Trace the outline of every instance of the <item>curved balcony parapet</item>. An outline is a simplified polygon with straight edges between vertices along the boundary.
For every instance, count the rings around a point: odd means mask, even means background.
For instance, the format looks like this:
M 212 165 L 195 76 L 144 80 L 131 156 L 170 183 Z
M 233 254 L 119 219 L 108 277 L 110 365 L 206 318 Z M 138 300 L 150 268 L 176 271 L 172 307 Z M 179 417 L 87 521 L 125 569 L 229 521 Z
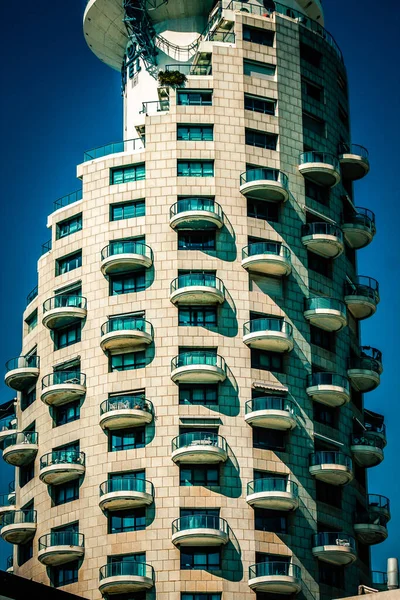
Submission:
M 368 507 L 371 512 L 378 512 L 386 515 L 387 519 L 390 520 L 390 499 L 382 495 L 372 494 L 368 494 Z
M 285 202 L 289 196 L 289 191 L 288 178 L 286 174 L 276 169 L 260 167 L 249 169 L 240 175 L 240 191 L 243 195 L 263 200 L 278 202 Z
M 18 426 L 18 422 L 16 416 L 12 414 L 0 419 L 0 449 L 2 449 L 2 440 L 9 435 L 17 432 Z
M 101 326 L 101 337 L 100 344 L 103 351 L 118 351 L 125 348 L 135 350 L 139 350 L 152 343 L 154 336 L 154 329 L 152 324 L 141 317 L 128 316 L 110 319 Z
M 86 392 L 86 375 L 79 371 L 74 371 L 56 371 L 47 375 L 42 378 L 42 383 L 41 400 L 46 404 L 50 406 L 58 406 L 78 399 L 84 396 Z
M 329 187 L 333 187 L 339 183 L 340 179 L 340 166 L 339 159 L 334 155 L 330 153 L 318 151 L 309 151 L 300 154 L 299 161 L 299 170 L 303 176 L 315 182 L 315 183 Z
M 1 519 L 1 528 L 0 533 L 3 540 L 13 544 L 24 544 L 33 538 L 36 531 L 37 515 L 37 511 L 32 509 L 26 510 L 22 509 L 5 513 Z
M 138 591 L 143 591 L 153 587 L 155 579 L 153 566 L 145 563 L 130 561 L 110 563 L 100 568 L 99 575 L 99 588 L 102 593 L 107 593 L 111 594 L 120 593 L 128 593 Z
M 152 482 L 132 476 L 133 477 L 126 477 L 114 478 L 106 481 L 101 484 L 99 489 L 100 497 L 111 493 L 124 492 L 139 492 L 154 497 L 154 486 Z
M 212 198 L 204 197 L 191 197 L 180 199 L 170 207 L 170 224 L 173 229 L 190 229 L 221 228 L 224 223 L 223 211 L 221 205 Z
M 267 396 L 254 398 L 246 402 L 245 407 L 245 420 L 247 423 L 266 428 L 282 430 L 290 430 L 295 428 L 297 424 L 298 409 L 295 403 L 286 397 L 280 396 Z
M 312 536 L 312 552 L 315 557 L 325 562 L 338 565 L 348 565 L 354 562 L 357 558 L 356 545 L 355 541 L 353 537 L 343 532 L 320 532 Z
M 129 240 L 113 242 L 104 247 L 101 252 L 101 270 L 104 275 L 116 273 L 132 271 L 136 269 L 145 268 L 150 268 L 153 263 L 154 257 L 152 249 L 141 241 Z
M 376 233 L 375 215 L 371 210 L 360 207 L 354 207 L 354 212 L 345 214 L 342 219 L 342 228 L 346 242 L 352 249 L 361 249 L 368 245 L 373 239 Z
M 82 476 L 85 471 L 85 453 L 73 450 L 55 450 L 40 457 L 40 469 L 39 476 L 40 480 L 47 484 L 51 484 L 55 485 L 76 479 Z
M 218 516 L 202 514 L 198 514 L 180 517 L 172 522 L 172 540 L 175 545 L 187 545 L 194 546 L 198 545 L 202 546 L 207 545 L 223 545 L 227 543 L 229 538 L 229 528 L 226 520 Z
M 6 367 L 5 384 L 18 391 L 23 391 L 30 387 L 37 379 L 39 375 L 40 365 L 40 357 L 36 355 L 28 356 L 20 356 L 8 360 L 5 366 Z
M 344 249 L 343 233 L 341 228 L 333 223 L 323 222 L 317 222 L 313 223 L 307 223 L 302 225 L 302 243 L 311 251 L 316 254 L 325 258 L 336 258 L 341 255 Z
M 38 451 L 38 432 L 20 432 L 9 435 L 2 440 L 3 458 L 8 464 L 15 466 L 23 466 L 33 461 Z
M 84 554 L 84 534 L 71 531 L 54 531 L 50 533 L 42 536 L 38 539 L 38 560 L 43 564 L 50 566 L 54 566 L 67 563 L 82 557 Z
M 381 463 L 384 458 L 384 453 L 385 441 L 381 436 L 366 432 L 359 434 L 352 434 L 351 439 L 351 451 L 354 457 L 355 462 L 360 466 L 366 468 L 375 466 Z
M 333 485 L 344 485 L 350 482 L 353 478 L 353 465 L 351 457 L 341 452 L 335 451 L 317 451 L 309 455 L 309 473 L 320 480 Z
M 201 463 L 211 463 L 226 462 L 228 454 L 228 446 L 225 438 L 213 432 L 199 430 L 198 432 L 184 433 L 179 435 L 172 440 L 172 459 L 174 462 Z
M 338 152 L 343 178 L 351 180 L 357 180 L 363 178 L 368 173 L 370 168 L 369 157 L 367 149 L 360 145 L 341 142 L 338 146 Z
M 202 304 L 217 303 L 222 304 L 225 299 L 225 287 L 223 281 L 211 273 L 189 273 L 180 275 L 172 281 L 170 288 L 170 300 L 175 304 Z
M 290 352 L 293 348 L 294 344 L 293 335 L 293 326 L 287 321 L 278 317 L 264 317 L 251 320 L 247 322 L 243 325 L 243 340 L 245 344 L 251 347 L 264 349 L 265 350 L 279 352 Z
M 140 426 L 151 422 L 154 414 L 154 408 L 151 401 L 143 397 L 124 395 L 114 396 L 104 401 L 100 405 L 100 426 L 104 429 L 121 429 L 131 427 Z
M 369 317 L 375 313 L 378 304 L 380 300 L 379 289 L 379 284 L 377 280 L 368 276 L 357 276 L 354 280 L 345 282 L 344 290 L 345 302 L 349 310 L 355 319 L 361 320 Z
M 278 478 L 273 476 L 269 476 L 252 481 L 247 484 L 247 490 L 246 501 L 252 506 L 275 510 L 283 510 L 287 511 L 297 509 L 299 502 L 298 486 L 295 482 L 282 478 Z
M 215 383 L 219 381 L 224 381 L 227 375 L 225 359 L 221 356 L 212 352 L 206 351 L 194 350 L 181 353 L 172 359 L 171 364 L 171 376 L 172 380 L 177 382 L 208 383 Z
M 301 569 L 299 566 L 289 562 L 272 561 L 270 562 L 260 562 L 249 567 L 249 587 L 258 592 L 268 592 L 280 594 L 289 594 L 298 593 L 301 589 Z
M 288 247 L 279 242 L 269 241 L 263 241 L 250 244 L 242 249 L 242 266 L 249 271 L 270 275 L 283 276 L 289 275 L 292 269 L 291 260 L 291 253 Z
M 86 318 L 87 312 L 87 302 L 86 298 L 79 295 L 57 295 L 46 300 L 43 304 L 43 325 L 50 329 L 53 329 L 65 326 L 77 320 Z
M 347 323 L 347 311 L 345 303 L 338 299 L 320 296 L 319 297 L 305 298 L 305 305 L 304 316 L 311 324 L 326 331 L 340 331 Z

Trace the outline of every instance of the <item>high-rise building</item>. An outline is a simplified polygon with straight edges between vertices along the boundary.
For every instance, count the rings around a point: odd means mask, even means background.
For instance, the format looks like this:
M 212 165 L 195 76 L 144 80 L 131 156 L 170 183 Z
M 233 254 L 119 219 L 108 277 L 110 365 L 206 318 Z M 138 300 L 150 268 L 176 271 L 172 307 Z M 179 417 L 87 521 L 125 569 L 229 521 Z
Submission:
M 366 471 L 382 462 L 386 437 L 383 417 L 368 410 L 364 394 L 378 387 L 382 370 L 381 352 L 361 340 L 360 321 L 374 315 L 380 299 L 377 280 L 357 273 L 356 252 L 374 240 L 375 216 L 369 209 L 355 206 L 352 184 L 370 171 L 367 150 L 351 142 L 347 78 L 342 53 L 325 26 L 321 0 L 286 0 L 287 5 L 265 0 L 88 0 L 83 19 L 84 36 L 93 53 L 112 68 L 121 70 L 124 110 L 123 141 L 87 151 L 76 170 L 83 188 L 57 200 L 47 222 L 53 235 L 38 263 L 38 287 L 28 298 L 21 355 L 7 363 L 6 383 L 18 393 L 17 424 L 9 419 L 2 439 L 3 459 L 16 467 L 15 492 L 2 498 L 1 536 L 14 545 L 14 573 L 91 599 L 134 600 L 272 600 L 283 595 L 325 600 L 356 593 L 358 584 L 371 585 L 370 546 L 386 539 L 390 500 L 368 492 Z

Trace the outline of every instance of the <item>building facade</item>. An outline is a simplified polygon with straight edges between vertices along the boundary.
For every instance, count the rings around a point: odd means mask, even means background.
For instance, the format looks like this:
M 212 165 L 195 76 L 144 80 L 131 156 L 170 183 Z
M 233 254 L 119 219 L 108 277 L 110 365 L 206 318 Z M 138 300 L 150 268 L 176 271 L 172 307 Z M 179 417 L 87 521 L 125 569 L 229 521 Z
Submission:
M 368 411 L 368 393 L 380 385 L 382 354 L 361 339 L 360 321 L 373 316 L 379 302 L 378 281 L 357 273 L 356 252 L 374 240 L 375 218 L 370 210 L 354 206 L 353 182 L 369 173 L 368 151 L 351 143 L 346 72 L 341 51 L 325 27 L 320 0 L 287 0 L 286 6 L 270 1 L 152 0 L 88 0 L 83 19 L 84 34 L 90 48 L 103 62 L 121 71 L 124 106 L 124 141 L 87 151 L 76 171 L 83 188 L 58 200 L 47 221 L 53 235 L 38 263 L 38 287 L 27 299 L 21 355 L 7 364 L 6 383 L 18 392 L 17 421 L 8 422 L 1 441 L 4 461 L 16 466 L 15 492 L 4 494 L 1 509 L 1 536 L 14 545 L 13 572 L 90 599 L 229 600 L 233 598 L 272 600 L 283 595 L 325 600 L 356 593 L 358 584 L 371 584 L 370 546 L 387 538 L 389 499 L 369 494 L 366 471 L 382 462 L 386 442 L 383 416 Z

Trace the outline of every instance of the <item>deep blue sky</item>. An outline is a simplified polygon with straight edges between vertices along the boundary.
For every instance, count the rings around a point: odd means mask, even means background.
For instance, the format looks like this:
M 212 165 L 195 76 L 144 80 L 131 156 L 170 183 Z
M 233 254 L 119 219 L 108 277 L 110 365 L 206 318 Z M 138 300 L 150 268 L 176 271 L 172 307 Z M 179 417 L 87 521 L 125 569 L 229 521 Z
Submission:
M 2 278 L 0 300 L 0 365 L 20 352 L 21 319 L 27 293 L 36 285 L 36 263 L 42 243 L 50 237 L 45 225 L 53 200 L 81 187 L 75 176 L 77 164 L 82 161 L 83 150 L 122 138 L 122 116 L 119 75 L 104 65 L 89 51 L 83 38 L 81 22 L 85 0 L 49 0 L 0 2 L 0 21 L 3 25 L 0 40 L 2 93 L 0 97 L 1 113 L 1 216 L 0 255 L 2 259 Z M 369 149 L 372 168 L 367 178 L 356 184 L 355 204 L 372 209 L 377 215 L 378 232 L 373 245 L 359 252 L 359 273 L 378 278 L 381 288 L 381 302 L 377 314 L 362 325 L 364 343 L 382 349 L 384 356 L 384 371 L 381 387 L 364 397 L 367 408 L 385 413 L 388 429 L 388 446 L 383 464 L 370 470 L 370 492 L 388 495 L 392 504 L 392 520 L 389 526 L 389 540 L 373 549 L 373 569 L 384 570 L 386 557 L 397 555 L 400 526 L 400 483 L 398 459 L 400 455 L 399 395 L 399 316 L 400 312 L 399 253 L 399 106 L 400 84 L 398 75 L 399 53 L 400 10 L 395 0 L 324 0 L 327 29 L 334 35 L 344 54 L 350 83 L 353 142 L 365 145 Z M 0 493 L 4 493 L 13 471 L 0 460 Z M 0 542 L 0 568 L 4 567 L 11 546 Z M 0 383 L 0 404 L 12 398 L 13 392 Z

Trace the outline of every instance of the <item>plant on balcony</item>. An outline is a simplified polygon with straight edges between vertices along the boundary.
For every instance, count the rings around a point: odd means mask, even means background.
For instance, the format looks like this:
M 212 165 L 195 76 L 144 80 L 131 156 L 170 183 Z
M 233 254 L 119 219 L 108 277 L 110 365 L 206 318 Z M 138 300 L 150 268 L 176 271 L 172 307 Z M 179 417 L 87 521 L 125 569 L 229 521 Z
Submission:
M 185 74 L 180 72 L 181 71 L 160 71 L 158 74 L 158 80 L 160 85 L 174 88 L 183 86 L 187 83 L 187 78 Z

